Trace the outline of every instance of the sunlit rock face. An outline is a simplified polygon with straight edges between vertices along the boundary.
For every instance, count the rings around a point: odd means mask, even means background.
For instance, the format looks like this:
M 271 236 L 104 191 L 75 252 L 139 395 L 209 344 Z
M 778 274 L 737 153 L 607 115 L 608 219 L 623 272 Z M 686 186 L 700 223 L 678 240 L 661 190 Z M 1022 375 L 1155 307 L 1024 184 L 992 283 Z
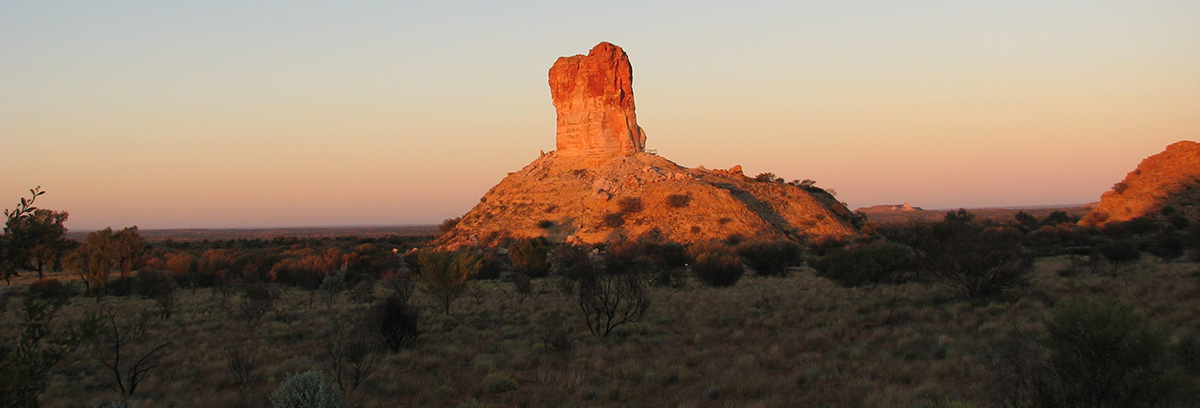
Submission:
M 1143 217 L 1165 222 L 1181 218 L 1191 221 L 1200 221 L 1200 144 L 1192 141 L 1181 141 L 1170 145 L 1162 152 L 1146 158 L 1120 182 L 1114 185 L 1112 190 L 1104 193 L 1098 206 L 1081 220 L 1080 224 L 1087 226 L 1105 226 L 1109 224 L 1128 221 Z
M 587 55 L 558 58 L 548 73 L 552 97 L 557 110 L 557 150 L 542 154 L 530 164 L 504 178 L 481 198 L 479 203 L 433 243 L 440 249 L 502 246 L 517 238 L 544 238 L 552 243 L 588 245 L 633 240 L 690 244 L 715 240 L 767 240 L 786 239 L 817 243 L 862 237 L 861 220 L 829 193 L 816 187 L 759 181 L 745 176 L 740 165 L 726 170 L 688 169 L 656 154 L 644 151 L 645 136 L 635 121 L 631 68 L 624 50 L 610 43 L 599 43 Z
M 635 154 L 644 150 L 645 134 L 637 124 L 632 83 L 632 69 L 627 55 L 620 47 L 603 41 L 585 55 L 558 58 L 549 71 L 549 83 L 553 102 L 557 112 L 557 149 L 560 156 L 582 156 L 597 164 L 615 157 Z

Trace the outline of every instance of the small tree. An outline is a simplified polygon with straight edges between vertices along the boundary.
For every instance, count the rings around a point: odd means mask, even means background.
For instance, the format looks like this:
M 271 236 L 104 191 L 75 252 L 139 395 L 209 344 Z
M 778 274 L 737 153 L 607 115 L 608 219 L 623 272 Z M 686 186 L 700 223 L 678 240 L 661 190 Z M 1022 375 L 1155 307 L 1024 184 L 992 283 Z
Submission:
M 421 267 L 421 273 L 415 276 L 416 283 L 426 292 L 432 295 L 442 304 L 445 314 L 449 314 L 452 302 L 469 288 L 472 277 L 476 275 L 482 266 L 482 262 L 479 257 L 467 252 L 448 252 L 422 251 L 419 256 Z

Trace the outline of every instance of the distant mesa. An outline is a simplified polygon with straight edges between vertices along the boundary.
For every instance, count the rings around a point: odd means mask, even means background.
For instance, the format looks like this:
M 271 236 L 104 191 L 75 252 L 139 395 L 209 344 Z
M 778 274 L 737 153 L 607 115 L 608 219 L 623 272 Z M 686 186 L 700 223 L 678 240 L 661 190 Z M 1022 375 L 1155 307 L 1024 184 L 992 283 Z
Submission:
M 1163 152 L 1147 157 L 1121 181 L 1115 184 L 1112 189 L 1101 196 L 1101 201 L 1080 221 L 1080 225 L 1102 227 L 1113 223 L 1129 221 L 1141 217 L 1149 217 L 1163 221 L 1178 217 L 1183 217 L 1193 222 L 1200 221 L 1200 144 L 1192 141 L 1182 141 L 1169 145 Z
M 913 211 L 925 211 L 920 207 L 914 207 L 907 203 L 892 205 L 878 205 L 867 207 L 861 207 L 854 211 L 868 214 L 877 213 L 906 212 Z
M 549 71 L 549 85 L 557 116 L 556 150 L 542 155 L 521 170 L 508 175 L 482 197 L 479 203 L 434 243 L 440 248 L 450 249 L 501 245 L 513 238 L 543 237 L 555 243 L 591 244 L 629 239 L 652 239 L 688 243 L 735 237 L 750 240 L 785 239 L 821 241 L 861 236 L 861 220 L 828 192 L 811 186 L 756 180 L 745 176 L 739 165 L 723 171 L 684 167 L 645 150 L 646 133 L 637 125 L 632 85 L 632 70 L 627 54 L 617 46 L 603 41 L 586 54 L 559 58 Z

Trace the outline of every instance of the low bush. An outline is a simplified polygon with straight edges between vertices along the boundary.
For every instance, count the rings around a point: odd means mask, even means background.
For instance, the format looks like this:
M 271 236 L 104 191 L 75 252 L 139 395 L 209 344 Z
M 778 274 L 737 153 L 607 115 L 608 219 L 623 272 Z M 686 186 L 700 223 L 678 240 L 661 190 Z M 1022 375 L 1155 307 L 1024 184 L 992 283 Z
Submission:
M 303 373 L 288 375 L 271 395 L 270 400 L 275 408 L 348 408 L 349 406 L 335 387 L 332 381 L 324 374 L 319 371 L 308 371 Z
M 603 216 L 602 222 L 605 227 L 612 228 L 617 228 L 623 225 L 625 221 L 624 217 L 622 213 L 608 213 Z
M 33 282 L 29 287 L 29 293 L 44 299 L 51 299 L 63 297 L 69 297 L 69 287 L 65 286 L 62 282 L 57 279 L 51 278 L 43 278 Z
M 720 287 L 731 286 L 737 282 L 744 273 L 742 261 L 733 253 L 724 249 L 714 249 L 697 255 L 691 265 L 692 272 L 699 281 L 709 286 Z
M 618 200 L 618 206 L 622 214 L 632 214 L 641 212 L 645 208 L 640 197 L 626 197 Z
M 819 276 L 832 280 L 845 287 L 853 287 L 885 283 L 896 283 L 905 280 L 905 274 L 915 267 L 915 256 L 911 248 L 902 244 L 886 241 L 880 241 L 854 248 L 834 250 L 820 259 L 813 265 Z
M 388 349 L 394 352 L 412 345 L 417 339 L 419 335 L 418 323 L 419 317 L 419 309 L 409 306 L 399 294 L 391 294 L 372 307 L 369 312 L 367 323 L 369 333 Z
M 669 207 L 676 208 L 682 208 L 687 207 L 690 203 L 691 199 L 691 195 L 681 194 L 670 194 L 666 200 Z
M 787 240 L 777 240 L 779 241 L 755 242 L 749 242 L 739 245 L 736 250 L 737 254 L 741 257 L 743 262 L 761 276 L 785 276 L 789 267 L 797 264 L 803 252 L 802 248 L 794 242 Z
M 948 213 L 945 221 L 929 226 L 918 233 L 916 249 L 920 255 L 919 260 L 923 270 L 935 278 L 957 290 L 967 298 L 978 298 L 999 295 L 1003 290 L 1024 284 L 1032 267 L 1032 257 L 1024 251 L 1021 241 L 1023 236 L 1018 229 L 1003 227 L 985 227 L 972 221 L 973 215 L 963 210 Z
M 1169 405 L 1182 389 L 1170 371 L 1165 336 L 1153 329 L 1136 315 L 1132 307 L 1119 302 L 1101 301 L 1090 298 L 1079 298 L 1069 300 L 1056 307 L 1053 318 L 1048 322 L 1046 344 L 1050 351 L 1049 362 L 1052 370 L 1041 379 L 1040 405 L 1059 407 L 1153 407 Z

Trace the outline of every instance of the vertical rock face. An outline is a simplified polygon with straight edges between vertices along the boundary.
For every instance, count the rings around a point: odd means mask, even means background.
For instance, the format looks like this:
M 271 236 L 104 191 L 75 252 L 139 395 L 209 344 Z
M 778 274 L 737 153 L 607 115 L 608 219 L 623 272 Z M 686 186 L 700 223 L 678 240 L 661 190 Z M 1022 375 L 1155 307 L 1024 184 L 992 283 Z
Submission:
M 553 102 L 557 112 L 557 134 L 556 143 L 559 156 L 586 156 L 590 162 L 598 163 L 614 157 L 636 154 L 644 150 L 645 134 L 637 124 L 632 86 L 632 69 L 626 53 L 619 47 L 610 43 L 602 42 L 594 47 L 587 55 L 577 55 L 570 57 L 560 57 L 549 70 L 549 82 Z

